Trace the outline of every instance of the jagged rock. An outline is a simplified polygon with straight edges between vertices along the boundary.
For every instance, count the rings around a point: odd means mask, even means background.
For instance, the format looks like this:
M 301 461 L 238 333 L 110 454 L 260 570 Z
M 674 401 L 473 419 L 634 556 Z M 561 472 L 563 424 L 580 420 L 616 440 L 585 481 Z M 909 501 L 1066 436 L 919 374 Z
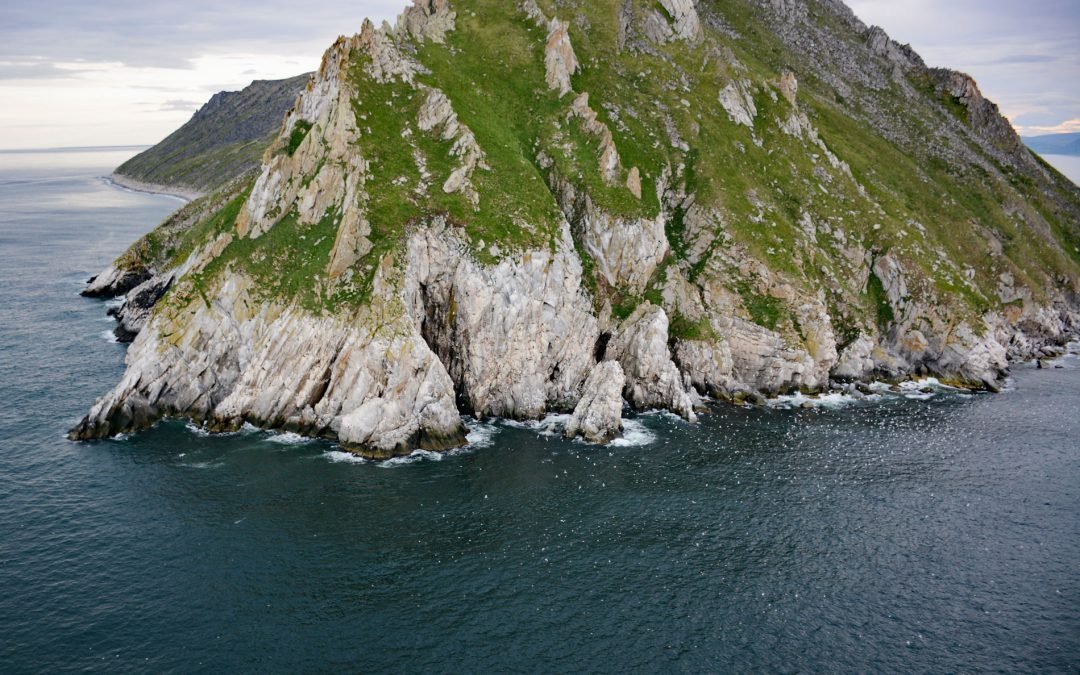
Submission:
M 582 242 L 585 249 L 595 261 L 598 273 L 613 287 L 625 287 L 633 293 L 641 292 L 670 248 L 665 231 L 666 213 L 662 212 L 656 218 L 620 218 L 607 213 L 598 207 L 586 192 L 577 190 L 571 183 L 553 174 L 552 187 L 561 208 Z
M 372 320 L 381 310 L 393 315 L 394 293 L 385 293 L 389 306 L 365 309 L 356 317 L 313 317 L 296 308 L 255 301 L 247 278 L 232 274 L 214 291 L 209 303 L 197 300 L 180 312 L 156 312 L 132 344 L 127 357 L 127 372 L 119 385 L 96 404 L 86 418 L 70 433 L 73 439 L 90 439 L 144 428 L 164 414 L 179 414 L 205 421 L 216 428 L 232 428 L 244 421 L 338 438 L 342 443 L 373 455 L 406 454 L 416 447 L 443 449 L 464 443 L 464 429 L 454 404 L 453 384 L 446 371 L 403 314 L 387 325 Z
M 474 207 L 479 205 L 480 197 L 469 179 L 476 168 L 487 169 L 484 153 L 471 130 L 460 122 L 449 101 L 443 92 L 433 88 L 421 86 L 421 90 L 427 92 L 427 96 L 418 116 L 418 126 L 423 131 L 430 131 L 441 126 L 443 140 L 454 141 L 451 151 L 451 155 L 460 159 L 460 164 L 443 184 L 443 191 L 449 194 L 460 192 L 464 193 Z
M 1080 326 L 1080 281 L 1061 234 L 1080 220 L 1068 194 L 1008 134 L 972 81 L 949 71 L 931 73 L 892 42 L 862 26 L 838 0 L 818 1 L 756 0 L 755 30 L 735 33 L 717 6 L 698 15 L 693 1 L 664 0 L 661 6 L 609 0 L 619 47 L 649 55 L 639 66 L 624 52 L 606 64 L 597 52 L 587 63 L 597 91 L 614 97 L 631 77 L 656 100 L 650 111 L 632 98 L 604 101 L 602 118 L 582 92 L 553 107 L 545 87 L 565 97 L 579 68 L 566 23 L 547 19 L 535 0 L 522 0 L 513 20 L 500 11 L 460 25 L 473 33 L 445 48 L 423 47 L 422 41 L 445 41 L 456 21 L 447 1 L 415 2 L 393 29 L 365 22 L 359 36 L 337 40 L 287 116 L 256 180 L 196 204 L 126 254 L 91 287 L 118 288 L 124 275 L 151 272 L 158 283 L 130 293 L 122 324 L 138 329 L 123 382 L 98 403 L 72 436 L 85 439 L 143 427 L 164 415 L 186 415 L 221 430 L 249 422 L 326 436 L 374 457 L 464 443 L 460 412 L 528 419 L 575 409 L 575 430 L 601 440 L 616 427 L 619 392 L 636 407 L 661 407 L 693 419 L 696 390 L 740 402 L 798 389 L 821 391 L 833 379 L 932 374 L 964 386 L 996 388 L 1009 359 L 1049 353 Z M 984 217 L 952 195 L 967 176 L 980 176 L 1003 204 L 971 229 L 985 261 L 949 241 L 954 236 L 916 207 L 909 186 L 935 180 L 925 199 L 950 211 L 950 224 Z M 485 59 L 534 59 L 518 72 L 534 80 L 505 87 L 473 71 L 463 81 L 424 59 L 462 56 L 474 67 Z M 870 142 L 880 135 L 882 162 L 906 154 L 926 169 L 898 166 L 860 173 L 874 189 L 864 190 L 840 155 Z M 479 114 L 473 93 L 511 97 L 503 110 L 537 115 L 526 125 Z M 738 40 L 741 54 L 767 44 L 769 63 L 791 64 L 774 79 L 740 63 L 728 43 Z M 797 104 L 802 74 L 803 99 L 829 102 L 823 122 L 831 147 Z M 514 33 L 513 53 L 477 53 L 469 39 Z M 545 4 L 572 17 L 576 38 L 594 29 L 580 4 Z M 864 333 L 838 355 L 833 324 Z M 595 161 L 581 162 L 579 127 L 599 149 Z M 623 167 L 613 131 L 626 140 L 636 166 Z M 1012 222 L 1025 246 L 1012 245 L 996 227 Z M 230 228 L 235 196 L 251 191 Z M 720 105 L 702 105 L 701 91 L 716 91 Z M 297 241 L 273 229 L 285 218 Z M 950 170 L 942 173 L 923 160 L 944 160 Z M 392 123 L 376 104 L 398 110 Z M 854 142 L 834 143 L 841 127 Z M 878 205 L 881 193 L 904 196 Z M 938 91 L 914 85 L 928 77 Z M 161 299 L 162 277 L 174 280 Z M 984 300 L 994 311 L 978 319 Z M 625 320 L 619 309 L 638 306 Z
M 540 419 L 548 409 L 572 409 L 578 400 L 580 384 L 585 380 L 593 364 L 593 348 L 600 333 L 589 302 L 581 290 L 581 266 L 565 223 L 554 250 L 529 251 L 487 269 L 464 256 L 465 244 L 450 231 L 444 219 L 436 219 L 409 241 L 405 296 L 417 328 L 448 368 L 463 408 L 475 414 L 520 419 Z
M 661 0 L 661 4 L 673 19 L 673 29 L 675 38 L 692 42 L 696 42 L 702 38 L 702 29 L 700 19 L 697 12 L 695 0 Z
M 444 44 L 446 34 L 454 30 L 455 26 L 456 13 L 450 9 L 449 0 L 414 0 L 413 5 L 404 10 L 398 20 L 398 31 L 407 33 L 419 40 L 430 40 L 437 43 Z
M 883 29 L 877 26 L 873 26 L 867 31 L 866 38 L 871 53 L 886 59 L 891 63 L 905 70 L 909 70 L 926 67 L 923 61 L 912 49 L 909 45 L 901 45 L 892 40 Z
M 874 340 L 865 334 L 861 334 L 858 338 L 841 351 L 839 358 L 831 373 L 832 377 L 840 381 L 864 381 L 870 378 L 875 368 L 875 362 L 873 355 L 876 346 Z
M 107 298 L 122 295 L 146 281 L 152 276 L 152 272 L 144 268 L 130 269 L 118 269 L 115 265 L 111 265 L 100 273 L 88 280 L 87 285 L 79 294 L 85 297 L 98 297 Z
M 1009 121 L 1001 115 L 997 105 L 984 98 L 973 78 L 966 74 L 946 69 L 932 69 L 928 72 L 938 91 L 952 97 L 966 107 L 969 113 L 969 123 L 975 131 L 1006 150 L 1014 151 L 1021 146 L 1021 141 Z
M 570 116 L 580 118 L 583 122 L 585 132 L 600 137 L 600 148 L 598 157 L 600 174 L 604 181 L 609 184 L 615 184 L 618 180 L 621 168 L 619 155 L 614 142 L 612 133 L 607 125 L 600 121 L 597 112 L 589 106 L 589 92 L 583 92 L 573 100 L 570 111 Z
M 692 399 L 684 387 L 682 377 L 673 361 L 668 346 L 668 318 L 663 309 L 645 302 L 625 322 L 620 333 L 613 338 L 607 348 L 607 359 L 619 361 L 625 374 L 624 397 L 638 409 L 660 408 L 670 410 L 691 421 L 697 420 Z
M 170 272 L 152 277 L 130 291 L 127 295 L 124 302 L 120 307 L 109 310 L 108 314 L 116 318 L 118 325 L 113 331 L 119 342 L 131 342 L 147 322 L 153 308 L 173 283 L 175 274 Z
M 793 106 L 797 105 L 798 82 L 796 76 L 790 71 L 786 70 L 782 72 L 779 84 L 779 88 L 781 93 L 788 102 Z
M 550 89 L 558 91 L 561 98 L 572 91 L 571 76 L 578 71 L 579 65 L 569 37 L 569 25 L 554 17 L 550 22 L 545 54 L 546 80 Z
M 607 361 L 596 364 L 585 383 L 581 397 L 565 430 L 565 435 L 572 438 L 580 436 L 589 443 L 604 444 L 615 438 L 621 432 L 622 394 L 625 378 L 622 368 L 617 361 Z
M 757 109 L 746 83 L 731 82 L 720 91 L 719 98 L 720 104 L 734 122 L 753 128 L 754 120 L 757 115 Z

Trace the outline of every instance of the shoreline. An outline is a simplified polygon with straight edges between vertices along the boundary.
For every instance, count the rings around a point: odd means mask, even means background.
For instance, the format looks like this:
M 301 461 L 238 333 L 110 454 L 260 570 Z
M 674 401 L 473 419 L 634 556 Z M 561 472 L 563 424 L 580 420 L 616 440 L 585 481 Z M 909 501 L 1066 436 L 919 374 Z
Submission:
M 123 176 L 114 172 L 110 175 L 101 177 L 105 183 L 117 188 L 131 191 L 168 196 L 176 198 L 185 202 L 190 202 L 202 196 L 203 193 L 193 190 L 179 187 L 148 183 Z

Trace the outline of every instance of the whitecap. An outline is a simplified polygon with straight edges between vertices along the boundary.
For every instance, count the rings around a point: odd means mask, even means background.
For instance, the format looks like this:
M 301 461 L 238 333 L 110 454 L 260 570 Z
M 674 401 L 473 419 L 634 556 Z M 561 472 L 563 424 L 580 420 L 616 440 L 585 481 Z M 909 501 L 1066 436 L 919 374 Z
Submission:
M 190 420 L 186 422 L 185 427 L 190 433 L 200 437 L 208 437 L 212 435 L 208 430 Z
M 466 437 L 467 443 L 467 447 L 474 448 L 484 448 L 491 447 L 494 443 L 495 436 L 499 433 L 498 427 L 475 420 L 465 422 L 468 429 Z
M 639 417 L 650 417 L 654 416 L 667 418 L 669 420 L 679 422 L 686 422 L 686 420 L 681 416 L 669 410 L 663 409 L 652 409 L 645 411 L 638 414 Z
M 267 440 L 269 442 L 286 445 L 301 445 L 311 443 L 315 439 L 291 432 L 284 432 L 271 435 Z
M 622 419 L 623 431 L 621 436 L 611 441 L 610 446 L 619 447 L 635 447 L 648 445 L 652 443 L 656 440 L 656 435 L 643 423 L 637 420 L 631 419 Z
M 108 309 L 117 308 L 121 307 L 126 301 L 126 296 L 116 296 L 116 297 L 106 300 L 104 304 Z
M 498 422 L 503 425 L 509 427 L 533 431 L 539 435 L 551 437 L 552 436 L 561 435 L 564 428 L 571 418 L 571 414 L 559 413 L 551 413 L 541 420 L 520 421 L 507 419 L 503 419 Z
M 328 451 L 323 453 L 323 456 L 334 463 L 366 464 L 368 461 L 354 454 L 342 451 Z
M 104 339 L 105 341 L 114 344 L 120 343 L 115 334 L 113 330 L 108 330 L 100 332 L 100 337 Z

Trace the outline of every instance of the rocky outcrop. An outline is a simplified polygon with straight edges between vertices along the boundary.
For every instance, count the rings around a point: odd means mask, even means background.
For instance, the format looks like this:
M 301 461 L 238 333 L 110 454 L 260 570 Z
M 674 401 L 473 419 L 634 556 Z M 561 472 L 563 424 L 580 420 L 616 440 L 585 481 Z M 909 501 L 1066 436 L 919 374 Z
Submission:
M 554 250 L 527 251 L 489 268 L 478 264 L 465 253 L 465 244 L 450 232 L 444 220 L 436 219 L 411 239 L 407 251 L 409 269 L 404 293 L 416 327 L 446 366 L 454 382 L 461 408 L 476 415 L 540 420 L 548 410 L 572 410 L 580 397 L 580 386 L 593 367 L 593 347 L 600 333 L 589 301 L 581 289 L 581 267 L 566 224 Z
M 456 13 L 451 9 L 449 0 L 414 0 L 413 5 L 404 10 L 398 20 L 397 27 L 399 32 L 406 32 L 418 40 L 430 40 L 437 43 L 443 43 L 447 34 L 455 29 Z
M 117 319 L 118 326 L 113 330 L 119 342 L 131 342 L 147 322 L 153 308 L 173 283 L 175 277 L 174 273 L 170 272 L 160 275 L 154 276 L 132 289 L 128 293 L 123 304 L 118 307 L 110 309 L 107 313 Z
M 569 25 L 554 17 L 550 22 L 545 54 L 546 80 L 549 88 L 557 91 L 560 97 L 564 96 L 572 91 L 571 77 L 578 71 L 579 65 L 569 37 Z
M 752 128 L 757 114 L 757 109 L 746 82 L 730 82 L 719 92 L 719 102 L 733 122 Z
M 660 4 L 663 11 L 656 9 L 647 12 L 642 27 L 642 32 L 648 39 L 657 44 L 663 44 L 677 40 L 681 40 L 693 43 L 700 41 L 703 36 L 701 21 L 696 8 L 696 2 L 692 0 L 661 0 Z
M 70 435 L 80 440 L 142 429 L 164 415 L 177 414 L 200 420 L 213 429 L 235 429 L 243 422 L 333 437 L 374 457 L 408 453 L 414 448 L 445 449 L 464 443 L 464 429 L 454 403 L 453 384 L 442 365 L 394 303 L 394 293 L 385 292 L 385 301 L 351 316 L 315 318 L 296 308 L 257 302 L 249 279 L 230 274 L 205 302 L 200 298 L 181 308 L 157 312 L 131 345 L 127 358 L 127 372 L 118 386 L 99 401 Z
M 87 281 L 87 286 L 79 293 L 85 297 L 113 297 L 122 295 L 146 281 L 152 276 L 151 272 L 143 267 L 132 269 L 121 269 L 114 265 L 110 265 L 104 270 Z
M 623 403 L 622 392 L 625 381 L 625 376 L 619 363 L 615 361 L 604 361 L 595 366 L 585 383 L 581 397 L 570 420 L 565 427 L 565 435 L 572 438 L 579 437 L 590 443 L 603 444 L 615 438 L 622 430 L 621 416 Z
M 670 249 L 664 226 L 666 214 L 662 213 L 652 218 L 630 218 L 614 216 L 601 209 L 587 192 L 581 191 L 570 182 L 553 175 L 552 188 L 559 204 L 588 255 L 595 261 L 599 274 L 611 287 L 622 287 L 635 294 L 640 293 Z
M 984 98 L 973 78 L 966 74 L 946 69 L 935 68 L 929 70 L 930 77 L 938 91 L 958 102 L 967 109 L 969 116 L 968 122 L 975 131 L 1006 152 L 1013 153 L 1022 148 L 1022 143 L 1009 121 L 1001 115 L 997 105 Z
M 131 250 L 87 288 L 93 294 L 129 293 L 117 317 L 134 338 L 124 380 L 95 406 L 71 436 L 93 438 L 144 427 L 164 415 L 188 416 L 218 431 L 249 423 L 333 438 L 361 454 L 384 456 L 464 444 L 461 414 L 530 420 L 572 411 L 566 433 L 602 444 L 619 432 L 622 404 L 695 418 L 700 393 L 740 403 L 791 391 L 818 392 L 853 381 L 933 375 L 950 384 L 995 390 L 1013 359 L 1051 352 L 1080 325 L 1075 256 L 1060 244 L 1074 212 L 1066 199 L 1029 205 L 1057 189 L 1024 163 L 975 85 L 957 74 L 927 75 L 916 56 L 859 23 L 835 0 L 808 5 L 787 0 L 755 0 L 767 10 L 746 15 L 692 0 L 544 4 L 567 19 L 548 18 L 535 0 L 519 0 L 516 12 L 458 0 L 419 0 L 390 29 L 365 22 L 359 35 L 338 39 L 286 118 L 256 177 L 221 197 L 201 200 Z M 907 134 L 908 112 L 918 109 L 936 123 L 933 149 Z M 974 209 L 957 190 L 970 173 L 995 197 Z M 943 156 L 937 138 L 959 159 L 946 172 L 922 158 Z M 1018 176 L 1000 179 L 995 159 L 1007 156 Z M 769 58 L 740 61 L 736 54 L 768 48 Z M 951 242 L 966 218 L 976 238 Z M 596 98 L 572 85 L 588 81 Z
M 696 420 L 693 398 L 684 386 L 682 376 L 672 360 L 668 345 L 668 318 L 663 309 L 645 302 L 626 320 L 621 331 L 613 337 L 606 351 L 606 358 L 620 362 L 625 376 L 624 397 L 638 409 L 658 408 L 672 411 L 691 421 Z

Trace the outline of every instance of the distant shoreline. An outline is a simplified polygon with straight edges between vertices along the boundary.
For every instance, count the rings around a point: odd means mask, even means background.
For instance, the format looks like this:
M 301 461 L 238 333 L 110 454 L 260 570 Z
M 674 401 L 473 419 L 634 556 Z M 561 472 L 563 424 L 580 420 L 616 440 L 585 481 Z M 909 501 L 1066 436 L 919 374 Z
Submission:
M 199 191 L 173 186 L 168 186 L 143 182 L 114 173 L 110 175 L 102 177 L 105 182 L 119 188 L 139 192 L 164 195 L 174 197 L 189 202 L 202 196 Z

